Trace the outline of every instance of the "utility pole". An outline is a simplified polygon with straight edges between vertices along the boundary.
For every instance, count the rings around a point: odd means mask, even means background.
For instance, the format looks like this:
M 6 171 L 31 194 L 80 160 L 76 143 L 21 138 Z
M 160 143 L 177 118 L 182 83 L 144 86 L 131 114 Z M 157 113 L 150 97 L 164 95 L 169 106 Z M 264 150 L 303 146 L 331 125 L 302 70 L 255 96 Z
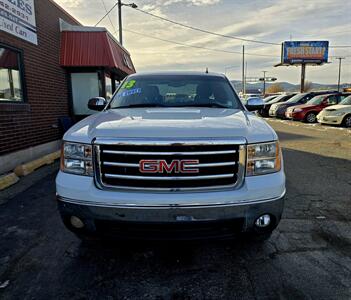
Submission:
M 118 0 L 118 13 L 119 29 L 119 41 L 121 45 L 123 45 L 122 30 L 122 1 L 120 0 Z
M 266 84 L 266 73 L 269 71 L 262 71 L 263 73 L 263 95 L 265 98 Z
M 301 77 L 300 92 L 303 93 L 305 88 L 305 79 L 306 65 L 307 64 L 303 63 L 301 65 Z
M 245 47 L 243 44 L 242 49 L 242 94 L 244 95 L 246 94 L 245 79 Z
M 245 91 L 246 93 L 246 89 L 247 77 L 247 61 L 245 61 L 245 68 L 244 81 Z
M 339 64 L 338 77 L 338 92 L 340 91 L 340 87 L 341 71 L 341 64 L 343 59 L 345 59 L 345 57 L 337 57 L 335 58 L 339 60 Z

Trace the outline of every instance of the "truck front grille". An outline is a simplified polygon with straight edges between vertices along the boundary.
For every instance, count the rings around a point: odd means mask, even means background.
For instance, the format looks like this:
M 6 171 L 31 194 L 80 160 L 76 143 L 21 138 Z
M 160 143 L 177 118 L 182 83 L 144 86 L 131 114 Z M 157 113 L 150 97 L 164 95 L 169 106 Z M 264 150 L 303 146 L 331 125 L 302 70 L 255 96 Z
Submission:
M 96 162 L 95 165 L 97 184 L 102 188 L 111 188 L 163 190 L 202 189 L 223 187 L 224 188 L 237 185 L 242 178 L 243 160 L 245 148 L 236 143 L 231 140 L 226 141 L 213 139 L 209 141 L 189 141 L 175 142 L 159 141 L 155 142 L 135 140 L 122 141 L 117 141 L 104 144 L 97 141 L 94 146 L 94 150 Z M 194 172 L 180 172 L 176 167 L 171 170 L 163 169 L 153 173 L 140 171 L 140 162 L 144 160 L 155 162 L 155 166 L 161 161 L 165 162 L 166 166 L 171 166 L 172 162 L 189 161 L 195 161 L 195 165 L 189 164 L 193 167 L 198 171 Z

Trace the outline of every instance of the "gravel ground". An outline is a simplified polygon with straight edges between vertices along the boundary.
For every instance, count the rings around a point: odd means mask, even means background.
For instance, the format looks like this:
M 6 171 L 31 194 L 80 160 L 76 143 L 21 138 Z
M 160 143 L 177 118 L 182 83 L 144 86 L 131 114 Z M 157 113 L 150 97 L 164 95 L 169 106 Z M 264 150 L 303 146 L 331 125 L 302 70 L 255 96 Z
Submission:
M 33 175 L 0 195 L 0 299 L 220 299 L 351 299 L 351 131 L 334 127 L 314 126 L 293 122 L 268 120 L 277 132 L 282 143 L 287 177 L 287 196 L 283 219 L 269 241 L 261 245 L 239 239 L 231 242 L 212 242 L 192 244 L 177 243 L 151 244 L 98 243 L 91 245 L 82 243 L 64 228 L 57 212 L 54 182 L 56 168 L 48 167 L 40 171 L 43 175 L 41 180 Z M 33 184 L 28 184 L 32 178 Z

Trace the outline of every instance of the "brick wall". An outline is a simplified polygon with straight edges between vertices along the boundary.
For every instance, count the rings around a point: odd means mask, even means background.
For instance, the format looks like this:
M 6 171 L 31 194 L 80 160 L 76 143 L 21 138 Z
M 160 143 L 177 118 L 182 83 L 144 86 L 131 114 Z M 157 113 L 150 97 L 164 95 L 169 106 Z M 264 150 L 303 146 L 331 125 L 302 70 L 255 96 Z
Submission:
M 57 124 L 58 117 L 69 115 L 68 99 L 69 97 L 67 75 L 65 70 L 59 66 L 60 42 L 59 17 L 72 24 L 79 24 L 75 19 L 66 13 L 59 7 L 50 0 L 35 0 L 35 8 L 38 42 L 37 46 L 2 31 L 0 31 L 0 44 L 2 43 L 22 50 L 23 54 L 25 74 L 25 84 L 27 91 L 27 102 L 24 104 L 16 104 L 16 105 L 0 103 L 0 155 L 22 149 L 59 139 L 60 135 L 59 129 L 52 127 Z

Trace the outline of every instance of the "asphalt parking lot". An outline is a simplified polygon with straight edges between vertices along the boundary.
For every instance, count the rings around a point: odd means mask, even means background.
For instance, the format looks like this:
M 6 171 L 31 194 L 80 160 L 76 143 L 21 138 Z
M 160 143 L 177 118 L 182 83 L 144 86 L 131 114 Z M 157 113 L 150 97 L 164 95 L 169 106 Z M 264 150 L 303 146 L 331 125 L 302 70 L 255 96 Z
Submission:
M 55 166 L 39 171 L 47 175 L 30 187 L 28 183 L 25 188 L 18 186 L 0 194 L 0 299 L 233 299 L 351 299 L 351 130 L 317 125 L 310 125 L 288 121 L 268 120 L 279 136 L 282 143 L 287 177 L 287 196 L 283 219 L 269 241 L 262 245 L 238 239 L 232 242 L 211 242 L 191 245 L 185 244 L 132 245 L 103 243 L 89 245 L 82 243 L 63 227 L 56 209 L 54 180 Z

